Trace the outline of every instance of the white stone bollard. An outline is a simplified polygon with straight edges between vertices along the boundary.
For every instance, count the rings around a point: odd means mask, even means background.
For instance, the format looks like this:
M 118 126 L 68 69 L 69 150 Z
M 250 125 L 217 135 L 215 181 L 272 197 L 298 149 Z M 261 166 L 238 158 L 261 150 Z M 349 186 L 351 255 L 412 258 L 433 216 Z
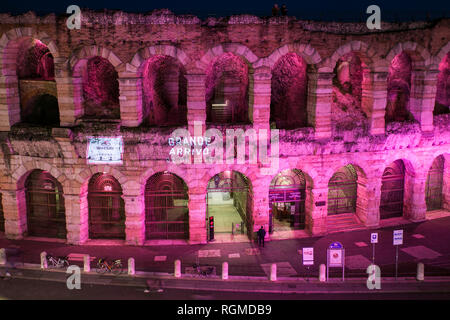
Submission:
M 177 278 L 181 277 L 181 262 L 178 258 L 176 261 L 175 259 L 174 268 L 175 268 L 174 272 L 174 276 Z
M 325 282 L 326 280 L 326 268 L 325 264 L 321 264 L 320 266 L 320 270 L 319 281 L 321 282 Z
M 135 275 L 135 259 L 133 258 L 129 258 L 128 261 L 128 275 Z
M 84 272 L 90 272 L 90 256 L 89 254 L 85 254 L 83 257 L 84 265 Z
M 40 256 L 41 264 L 41 269 L 47 269 L 48 267 L 47 254 L 44 250 L 44 252 L 41 252 Z
M 7 261 L 6 252 L 5 248 L 0 248 L 0 265 L 6 265 Z
M 422 263 L 418 263 L 417 268 L 417 275 L 416 279 L 419 281 L 423 281 L 424 279 L 424 264 Z
M 272 264 L 271 267 L 270 277 L 270 281 L 277 281 L 277 266 L 276 264 Z
M 222 280 L 228 280 L 228 264 L 227 262 L 223 262 L 222 267 Z

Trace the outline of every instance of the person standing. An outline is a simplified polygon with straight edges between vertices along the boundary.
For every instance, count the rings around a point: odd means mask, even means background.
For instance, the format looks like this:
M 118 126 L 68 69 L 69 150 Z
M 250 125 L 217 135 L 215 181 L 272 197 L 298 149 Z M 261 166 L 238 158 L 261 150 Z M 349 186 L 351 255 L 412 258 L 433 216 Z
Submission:
M 263 226 L 261 226 L 261 227 L 258 231 L 257 233 L 258 237 L 258 245 L 261 246 L 261 243 L 264 248 L 264 241 L 266 232 Z
M 272 16 L 278 16 L 279 14 L 279 9 L 278 4 L 274 4 L 273 8 L 272 9 Z
M 281 15 L 283 16 L 287 16 L 287 8 L 285 4 L 283 4 L 281 8 Z

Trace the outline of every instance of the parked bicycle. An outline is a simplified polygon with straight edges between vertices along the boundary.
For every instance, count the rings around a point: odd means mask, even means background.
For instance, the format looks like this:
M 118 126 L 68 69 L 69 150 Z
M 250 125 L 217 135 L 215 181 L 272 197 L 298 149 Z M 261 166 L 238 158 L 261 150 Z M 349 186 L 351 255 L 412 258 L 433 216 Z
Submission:
M 57 268 L 61 268 L 70 266 L 69 265 L 68 257 L 64 256 L 55 257 L 49 254 L 47 254 L 47 257 L 48 265 Z
M 121 259 L 117 259 L 110 261 L 109 261 L 105 258 L 99 258 L 99 259 L 97 263 L 97 267 L 96 271 L 99 273 L 103 274 L 107 272 L 108 271 L 114 274 L 119 274 L 123 272 L 124 270 L 123 265 Z
M 193 264 L 193 267 L 195 274 L 206 277 L 214 273 L 214 267 L 210 266 L 201 266 L 198 264 Z

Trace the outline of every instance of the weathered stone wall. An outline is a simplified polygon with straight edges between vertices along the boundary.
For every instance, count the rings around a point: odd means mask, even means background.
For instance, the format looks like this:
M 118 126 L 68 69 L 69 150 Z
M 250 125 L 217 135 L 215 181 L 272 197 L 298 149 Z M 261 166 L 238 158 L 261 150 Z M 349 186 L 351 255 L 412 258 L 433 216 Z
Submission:
M 287 17 L 264 19 L 248 16 L 200 20 L 196 17 L 154 13 L 149 15 L 84 12 L 81 30 L 69 30 L 65 25 L 65 17 L 48 16 L 40 18 L 30 14 L 19 16 L 0 15 L 0 184 L 5 220 L 5 233 L 10 238 L 20 238 L 27 234 L 23 181 L 33 169 L 49 171 L 63 186 L 66 211 L 67 239 L 68 243 L 83 243 L 88 240 L 87 183 L 97 171 L 112 174 L 122 186 L 126 215 L 126 242 L 135 245 L 145 243 L 144 187 L 149 177 L 158 172 L 167 170 L 181 177 L 189 187 L 189 240 L 193 243 L 206 241 L 206 207 L 205 194 L 208 181 L 216 174 L 226 170 L 238 170 L 250 180 L 253 191 L 253 217 L 255 230 L 262 224 L 268 229 L 268 197 L 270 181 L 280 170 L 297 168 L 303 171 L 307 180 L 306 201 L 306 225 L 311 234 L 327 233 L 327 200 L 329 180 L 338 169 L 350 163 L 358 168 L 357 215 L 369 228 L 380 224 L 379 212 L 381 179 L 384 169 L 395 160 L 402 159 L 408 169 L 404 217 L 416 221 L 424 219 L 426 211 L 424 187 L 428 170 L 436 156 L 445 155 L 444 189 L 444 208 L 450 209 L 449 168 L 450 141 L 449 114 L 433 116 L 439 64 L 449 51 L 450 20 L 396 25 L 382 23 L 382 31 L 367 31 L 364 24 L 344 24 L 298 21 Z M 228 52 L 240 57 L 248 66 L 248 93 L 250 128 L 268 130 L 270 123 L 271 81 L 273 67 L 287 53 L 297 53 L 307 64 L 306 108 L 308 128 L 280 131 L 280 148 L 279 167 L 268 175 L 261 174 L 261 164 L 175 164 L 167 161 L 170 149 L 167 142 L 172 130 L 142 126 L 146 116 L 143 106 L 142 69 L 148 59 L 157 55 L 169 56 L 177 60 L 184 69 L 187 83 L 187 128 L 194 134 L 194 123 L 206 130 L 206 71 L 216 59 Z M 61 127 L 34 129 L 13 126 L 20 122 L 20 97 L 16 67 L 19 40 L 27 37 L 36 38 L 46 44 L 54 58 L 55 72 Z M 78 67 L 95 55 L 107 59 L 119 74 L 120 121 L 89 123 L 83 121 L 83 78 Z M 363 70 L 361 106 L 367 116 L 367 123 L 354 128 L 338 127 L 331 120 L 333 70 L 338 60 L 350 52 L 356 52 L 367 69 Z M 409 107 L 415 121 L 384 124 L 387 97 L 387 77 L 391 60 L 403 51 L 408 53 L 412 61 L 412 74 Z M 124 136 L 124 165 L 86 165 L 87 137 L 96 135 L 107 136 Z

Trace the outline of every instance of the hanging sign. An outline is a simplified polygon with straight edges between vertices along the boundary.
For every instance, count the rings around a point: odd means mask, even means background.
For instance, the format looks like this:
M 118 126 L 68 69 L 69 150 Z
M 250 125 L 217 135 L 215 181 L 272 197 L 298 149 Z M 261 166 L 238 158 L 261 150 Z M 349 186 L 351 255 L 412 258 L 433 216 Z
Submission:
M 122 137 L 89 137 L 88 143 L 87 160 L 87 164 L 122 164 L 123 144 Z

